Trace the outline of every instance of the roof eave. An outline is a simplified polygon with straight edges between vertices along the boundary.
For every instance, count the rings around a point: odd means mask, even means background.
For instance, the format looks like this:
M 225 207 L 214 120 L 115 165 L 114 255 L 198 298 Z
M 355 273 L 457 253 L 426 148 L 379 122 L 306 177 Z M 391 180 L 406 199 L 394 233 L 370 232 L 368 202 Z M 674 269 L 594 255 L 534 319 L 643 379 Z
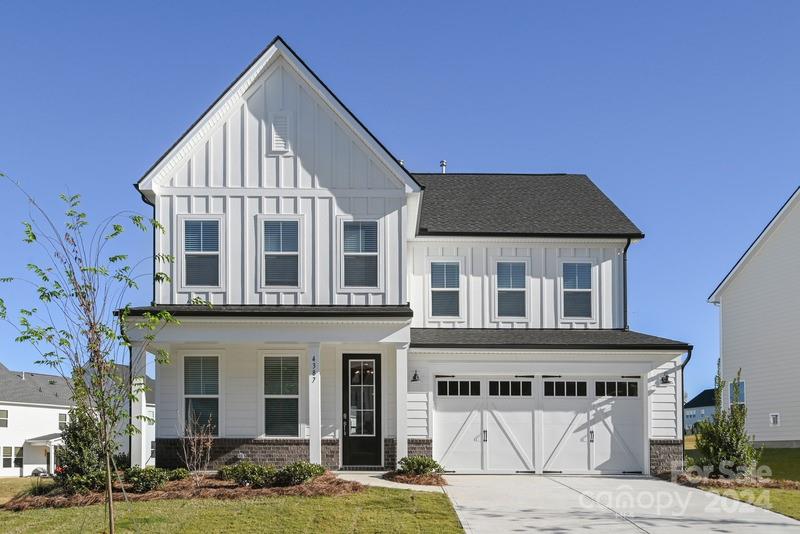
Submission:
M 431 231 L 424 228 L 420 228 L 417 233 L 418 236 L 445 237 L 498 237 L 521 238 L 568 238 L 591 239 L 624 239 L 639 240 L 644 239 L 645 235 L 641 232 L 629 233 L 553 233 L 531 232 L 522 233 L 518 232 L 462 232 L 440 231 Z
M 590 344 L 586 343 L 544 344 L 491 344 L 469 343 L 458 344 L 448 343 L 416 343 L 412 342 L 410 348 L 447 349 L 481 349 L 504 350 L 636 350 L 683 351 L 692 350 L 693 346 L 688 344 L 658 345 L 640 344 L 636 345 L 624 344 Z

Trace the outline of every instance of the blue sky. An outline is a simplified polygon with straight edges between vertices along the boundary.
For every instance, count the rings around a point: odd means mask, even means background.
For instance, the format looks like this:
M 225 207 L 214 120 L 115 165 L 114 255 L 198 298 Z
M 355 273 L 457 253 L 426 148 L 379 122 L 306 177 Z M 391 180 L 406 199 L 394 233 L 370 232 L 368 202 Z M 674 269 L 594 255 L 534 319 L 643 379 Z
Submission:
M 690 396 L 712 384 L 718 349 L 717 311 L 705 298 L 799 183 L 800 103 L 800 2 L 509 2 L 501 5 L 483 2 L 293 2 L 2 2 L 0 15 L 4 27 L 0 35 L 0 169 L 18 179 L 48 206 L 60 191 L 83 193 L 87 210 L 97 218 L 127 208 L 149 213 L 131 185 L 275 35 L 280 33 L 366 125 L 413 171 L 437 171 L 439 159 L 448 159 L 450 171 L 586 172 L 648 236 L 630 249 L 630 322 L 633 329 L 692 342 L 696 351 L 685 380 Z M 17 274 L 31 256 L 19 237 L 28 208 L 10 186 L 1 184 L 3 273 Z M 35 369 L 33 351 L 14 342 L 12 329 L 0 325 L 0 360 L 12 368 Z M 126 239 L 134 258 L 150 254 L 150 237 L 133 235 Z M 24 304 L 22 291 L 2 288 L 11 308 Z M 148 290 L 131 296 L 138 305 L 150 302 Z

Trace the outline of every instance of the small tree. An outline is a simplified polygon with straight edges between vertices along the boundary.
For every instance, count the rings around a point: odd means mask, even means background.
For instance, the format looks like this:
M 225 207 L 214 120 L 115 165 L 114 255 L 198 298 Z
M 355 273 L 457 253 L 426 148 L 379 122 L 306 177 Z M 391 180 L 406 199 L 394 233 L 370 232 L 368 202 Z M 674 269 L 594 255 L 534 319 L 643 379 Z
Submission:
M 214 429 L 211 421 L 202 421 L 197 414 L 191 412 L 188 414 L 189 422 L 184 427 L 183 437 L 181 439 L 180 457 L 184 464 L 191 474 L 194 485 L 198 488 L 203 478 L 203 472 L 208 470 L 211 451 L 214 439 Z
M 737 373 L 736 377 L 731 383 L 731 407 L 726 411 L 723 400 L 727 383 L 722 377 L 720 365 L 718 361 L 718 371 L 715 380 L 715 412 L 712 419 L 697 422 L 696 446 L 699 456 L 697 463 L 708 470 L 710 475 L 716 477 L 732 477 L 738 475 L 747 475 L 752 473 L 760 457 L 761 452 L 755 449 L 750 438 L 746 432 L 745 423 L 747 411 L 746 406 L 734 401 L 739 399 L 741 390 L 741 368 Z
M 87 490 L 99 490 L 105 487 L 104 453 L 99 439 L 97 427 L 88 414 L 83 410 L 74 408 L 70 410 L 68 421 L 62 433 L 63 445 L 58 451 L 57 459 L 56 482 L 70 492 L 81 492 Z
M 173 261 L 171 256 L 161 255 L 154 258 L 154 273 L 138 272 L 147 262 L 130 263 L 127 254 L 120 250 L 119 238 L 130 225 L 144 232 L 164 230 L 157 221 L 131 212 L 120 212 L 92 227 L 82 209 L 79 195 L 60 195 L 65 205 L 64 224 L 59 224 L 16 182 L 10 181 L 30 203 L 30 219 L 24 222 L 24 241 L 40 253 L 41 261 L 26 265 L 33 278 L 2 278 L 3 282 L 17 281 L 29 284 L 39 305 L 20 308 L 17 322 L 8 318 L 5 302 L 0 298 L 0 317 L 18 330 L 17 341 L 30 343 L 41 357 L 36 363 L 52 367 L 67 380 L 73 401 L 94 428 L 103 458 L 109 532 L 115 531 L 112 483 L 113 456 L 122 426 L 126 433 L 138 432 L 126 410 L 130 402 L 144 393 L 144 382 L 132 363 L 132 348 L 125 331 L 129 324 L 130 308 L 125 297 L 128 291 L 137 289 L 139 279 L 152 277 L 156 283 L 168 281 L 170 277 L 156 268 L 160 264 Z M 167 363 L 169 355 L 162 349 L 150 350 L 158 332 L 168 324 L 178 323 L 167 311 L 139 316 L 132 326 L 143 331 L 135 358 L 144 358 L 147 353 L 154 353 L 157 362 Z M 117 371 L 117 363 L 131 366 L 130 382 Z

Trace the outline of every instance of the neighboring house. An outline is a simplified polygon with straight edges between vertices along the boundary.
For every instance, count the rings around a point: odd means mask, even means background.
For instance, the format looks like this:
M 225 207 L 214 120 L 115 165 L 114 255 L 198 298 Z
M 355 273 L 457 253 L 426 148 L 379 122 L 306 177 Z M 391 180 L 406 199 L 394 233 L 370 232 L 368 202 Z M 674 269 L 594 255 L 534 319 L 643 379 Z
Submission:
M 178 449 L 188 419 L 211 423 L 215 436 L 211 468 L 247 458 L 276 465 L 303 458 L 334 468 L 393 468 L 399 458 L 414 454 L 431 455 L 453 472 L 622 473 L 661 471 L 682 460 L 682 358 L 691 345 L 627 330 L 627 248 L 644 234 L 584 175 L 411 174 L 279 37 L 274 40 L 135 185 L 167 231 L 154 234 L 155 256 L 174 255 L 175 263 L 155 263 L 170 279 L 154 286 L 153 305 L 134 309 L 130 319 L 155 310 L 170 310 L 182 323 L 159 331 L 156 345 L 169 351 L 172 362 L 156 367 L 157 464 L 163 466 L 179 465 Z M 141 362 L 142 333 L 129 324 L 126 331 Z M 135 463 L 147 444 L 133 445 Z
M 684 432 L 687 434 L 695 434 L 695 425 L 701 421 L 712 419 L 715 412 L 715 390 L 713 388 L 704 390 L 689 401 L 684 404 Z
M 796 386 L 800 375 L 800 359 L 797 354 L 800 343 L 800 277 L 800 187 L 793 193 L 712 293 L 708 301 L 719 306 L 721 366 L 723 378 L 729 383 L 741 369 L 741 386 L 738 399 L 732 399 L 730 388 L 725 400 L 726 404 L 732 402 L 744 403 L 747 407 L 746 428 L 757 444 L 772 447 L 800 447 L 800 389 Z
M 55 461 L 54 451 L 63 444 L 61 433 L 68 420 L 68 412 L 72 406 L 70 389 L 62 376 L 36 372 L 10 371 L 0 362 L 0 456 L 0 476 L 28 476 L 32 474 L 54 473 Z M 154 439 L 155 425 L 151 424 L 146 427 L 143 438 L 150 441 Z M 147 410 L 155 419 L 155 404 L 152 398 L 153 393 L 148 393 Z M 129 451 L 129 436 L 120 438 L 120 452 Z M 156 459 L 148 458 L 145 464 L 154 465 Z M 121 372 L 126 373 L 127 367 L 119 366 Z M 148 382 L 151 389 L 154 384 L 148 377 Z

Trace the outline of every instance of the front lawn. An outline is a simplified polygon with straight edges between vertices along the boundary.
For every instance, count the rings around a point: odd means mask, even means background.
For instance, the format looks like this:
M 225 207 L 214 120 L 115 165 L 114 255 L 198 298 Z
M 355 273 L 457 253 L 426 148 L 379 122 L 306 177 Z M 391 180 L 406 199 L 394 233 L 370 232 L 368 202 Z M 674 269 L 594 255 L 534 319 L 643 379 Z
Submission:
M 796 490 L 772 489 L 750 488 L 742 488 L 734 490 L 730 489 L 714 488 L 702 488 L 708 491 L 716 493 L 765 508 L 796 519 L 800 519 L 800 491 Z
M 118 504 L 118 528 L 121 533 L 138 531 L 171 533 L 185 532 L 274 532 L 435 532 L 439 534 L 463 532 L 448 498 L 444 494 L 380 488 L 369 488 L 356 494 L 334 497 L 315 497 L 281 496 L 234 500 L 203 499 L 154 501 Z M 101 531 L 104 524 L 104 509 L 101 504 L 85 507 L 29 510 L 21 512 L 0 511 L 0 524 L 4 533 L 40 532 L 68 532 Z M 0 479 L 0 488 L 6 485 L 6 481 L 24 479 Z M 30 486 L 30 480 L 19 488 L 25 490 Z
M 769 466 L 772 471 L 771 478 L 776 479 L 800 481 L 800 448 L 764 448 L 759 465 Z M 694 446 L 694 436 L 688 436 L 685 438 L 686 448 L 686 453 L 688 457 L 697 458 L 698 454 Z
M 30 477 L 23 478 L 21 477 L 2 477 L 0 480 L 0 506 L 19 493 L 30 490 L 33 487 L 38 484 L 43 485 L 51 485 L 53 480 L 47 479 L 41 479 Z

